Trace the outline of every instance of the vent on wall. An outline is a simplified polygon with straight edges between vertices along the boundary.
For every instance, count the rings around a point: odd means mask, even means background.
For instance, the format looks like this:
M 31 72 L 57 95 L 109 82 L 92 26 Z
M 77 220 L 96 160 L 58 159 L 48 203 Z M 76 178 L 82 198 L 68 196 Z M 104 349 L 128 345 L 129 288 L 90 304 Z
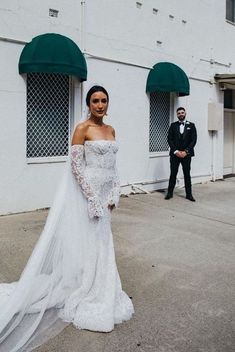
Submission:
M 50 7 L 49 12 L 49 16 L 52 17 L 58 17 L 58 15 L 59 11 L 55 9 L 51 9 Z
M 217 131 L 222 129 L 223 121 L 223 104 L 220 103 L 210 102 L 208 104 L 208 131 Z

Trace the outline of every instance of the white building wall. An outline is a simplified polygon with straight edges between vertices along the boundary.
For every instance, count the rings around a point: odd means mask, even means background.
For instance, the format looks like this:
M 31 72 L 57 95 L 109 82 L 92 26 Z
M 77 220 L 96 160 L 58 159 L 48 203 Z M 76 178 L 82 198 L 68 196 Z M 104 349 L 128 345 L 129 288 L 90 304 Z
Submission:
M 1 119 L 0 140 L 1 150 L 0 163 L 1 167 L 0 182 L 0 213 L 24 211 L 50 206 L 57 186 L 64 169 L 64 163 L 27 164 L 26 156 L 26 86 L 24 77 L 18 74 L 18 59 L 25 43 L 37 35 L 49 32 L 54 32 L 67 36 L 76 42 L 85 55 L 88 67 L 88 80 L 81 85 L 75 80 L 73 109 L 75 124 L 86 117 L 85 96 L 88 89 L 94 84 L 104 85 L 110 94 L 110 104 L 107 122 L 115 127 L 120 147 L 118 158 L 118 165 L 124 192 L 130 191 L 130 184 L 137 184 L 149 190 L 166 187 L 169 174 L 169 156 L 151 156 L 148 151 L 149 121 L 149 98 L 145 91 L 146 82 L 149 70 L 153 65 L 161 61 L 169 61 L 181 67 L 189 77 L 191 91 L 189 96 L 175 99 L 174 109 L 180 105 L 184 105 L 188 113 L 188 119 L 196 123 L 198 134 L 198 142 L 195 150 L 196 155 L 192 163 L 192 182 L 198 182 L 223 177 L 223 131 L 207 132 L 208 102 L 223 103 L 223 93 L 214 82 L 214 74 L 235 72 L 235 52 L 231 50 L 231 44 L 234 40 L 235 27 L 225 22 L 225 1 L 203 0 L 195 1 L 183 0 L 179 3 L 175 0 L 143 0 L 140 8 L 136 8 L 136 1 L 128 0 L 66 1 L 45 1 L 38 3 L 30 1 L 2 0 L 0 12 L 0 68 L 1 72 L 0 91 L 0 105 Z M 49 7 L 59 10 L 58 18 L 52 18 L 48 16 Z M 183 184 L 181 179 L 178 186 Z
M 50 206 L 58 183 L 62 175 L 65 163 L 28 164 L 26 158 L 26 86 L 25 77 L 18 74 L 18 64 L 20 55 L 25 44 L 38 35 L 49 32 L 55 32 L 70 37 L 80 46 L 80 29 L 81 7 L 78 1 L 70 1 L 69 7 L 67 1 L 48 1 L 38 2 L 13 0 L 9 2 L 2 0 L 0 11 L 0 67 L 1 71 L 0 90 L 0 108 L 1 116 L 0 143 L 1 147 L 0 160 L 0 214 L 38 209 Z M 80 114 L 80 90 L 75 83 L 75 114 Z M 58 18 L 49 17 L 49 7 L 59 10 Z
M 175 108 L 180 105 L 187 107 L 188 119 L 196 123 L 198 131 L 198 142 L 196 148 L 196 156 L 193 161 L 192 166 L 193 183 L 211 179 L 213 173 L 220 179 L 223 174 L 223 162 L 222 153 L 218 151 L 223 149 L 223 135 L 220 131 L 213 134 L 207 130 L 208 102 L 222 102 L 223 94 L 213 80 L 215 73 L 228 72 L 228 63 L 235 60 L 235 56 L 228 61 L 229 47 L 224 48 L 224 33 L 229 32 L 232 41 L 232 31 L 227 29 L 231 27 L 225 20 L 225 3 L 210 1 L 181 1 L 180 7 L 178 1 L 142 1 L 142 6 L 137 9 L 135 1 L 108 1 L 102 0 L 99 7 L 93 6 L 92 2 L 87 1 L 85 21 L 87 30 L 84 36 L 84 48 L 88 54 L 122 62 L 127 69 L 124 78 L 118 73 L 116 85 L 112 75 L 107 68 L 107 62 L 103 62 L 106 67 L 99 69 L 100 64 L 93 59 L 94 71 L 92 77 L 101 76 L 102 83 L 107 78 L 106 86 L 108 87 L 110 76 L 114 85 L 113 90 L 130 98 L 125 105 L 126 100 L 121 100 L 126 111 L 133 111 L 129 116 L 127 127 L 122 121 L 119 131 L 121 138 L 128 133 L 128 139 L 125 146 L 129 153 L 124 153 L 120 151 L 122 184 L 158 181 L 151 188 L 165 187 L 169 174 L 169 157 L 163 156 L 151 157 L 148 150 L 149 101 L 145 90 L 148 68 L 161 61 L 169 61 L 179 65 L 190 78 L 191 95 L 187 97 L 175 99 Z M 142 83 L 132 79 L 142 71 L 143 79 Z M 223 50 L 227 54 L 219 55 L 221 50 L 217 48 L 223 43 Z M 142 139 L 144 143 L 139 143 L 139 130 L 143 134 Z M 102 26 L 97 25 L 97 18 L 102 22 Z M 136 122 L 136 117 L 141 113 L 142 117 Z M 221 43 L 217 39 L 218 28 L 220 31 L 219 36 Z M 157 14 L 153 14 L 153 9 L 158 10 Z M 129 125 L 133 126 L 131 130 L 127 129 Z M 139 65 L 138 69 L 131 64 Z
M 64 0 L 56 1 L 58 0 L 46 0 L 39 2 L 27 0 L 10 0 L 12 1 L 5 0 L 1 0 L 0 16 L 1 16 L 0 28 L 1 37 L 9 38 L 29 42 L 34 37 L 41 34 L 49 32 L 53 32 L 67 36 L 79 44 L 81 39 L 81 6 L 79 1 L 73 0 L 68 1 Z M 58 18 L 48 16 L 50 8 L 58 10 Z

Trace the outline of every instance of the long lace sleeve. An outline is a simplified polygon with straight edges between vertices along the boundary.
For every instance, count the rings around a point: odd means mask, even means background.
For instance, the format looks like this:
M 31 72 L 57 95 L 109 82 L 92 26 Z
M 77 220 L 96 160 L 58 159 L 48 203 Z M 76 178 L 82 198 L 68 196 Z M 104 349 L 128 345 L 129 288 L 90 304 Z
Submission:
M 114 205 L 116 208 L 118 205 L 121 192 L 119 176 L 116 168 L 115 170 L 115 176 L 113 182 L 113 187 L 109 195 L 108 200 L 108 204 L 110 205 Z
M 71 148 L 71 166 L 72 172 L 81 188 L 82 191 L 88 201 L 88 213 L 90 218 L 99 217 L 103 216 L 103 208 L 101 203 L 98 197 L 95 193 L 85 176 L 84 173 L 85 162 L 84 161 L 84 146 L 82 145 L 73 145 Z

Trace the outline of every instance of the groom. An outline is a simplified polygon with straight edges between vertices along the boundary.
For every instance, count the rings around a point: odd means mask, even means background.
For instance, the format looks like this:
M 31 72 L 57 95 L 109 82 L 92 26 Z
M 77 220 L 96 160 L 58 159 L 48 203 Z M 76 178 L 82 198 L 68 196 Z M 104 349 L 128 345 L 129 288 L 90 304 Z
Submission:
M 179 107 L 176 111 L 178 121 L 172 123 L 169 129 L 168 134 L 168 141 L 170 148 L 170 176 L 167 194 L 166 193 L 165 199 L 168 200 L 173 197 L 173 193 L 176 182 L 176 178 L 178 171 L 179 166 L 181 163 L 183 171 L 186 195 L 186 199 L 194 202 L 195 200 L 192 194 L 191 179 L 190 173 L 191 159 L 194 155 L 194 147 L 196 143 L 197 139 L 197 134 L 195 126 L 192 122 L 186 121 L 186 112 L 183 107 Z

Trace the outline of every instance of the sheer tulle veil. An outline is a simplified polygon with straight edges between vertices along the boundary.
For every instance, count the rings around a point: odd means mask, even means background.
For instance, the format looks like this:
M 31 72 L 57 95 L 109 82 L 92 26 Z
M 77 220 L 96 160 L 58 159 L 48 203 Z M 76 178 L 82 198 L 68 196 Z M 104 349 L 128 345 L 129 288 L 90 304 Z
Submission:
M 71 321 L 76 328 L 107 332 L 114 328 L 114 324 L 118 324 L 131 318 L 134 310 L 131 300 L 123 290 L 116 265 L 111 224 L 111 212 L 107 205 L 112 204 L 116 206 L 120 195 L 120 188 L 116 166 L 116 155 L 118 148 L 116 141 L 102 140 L 85 141 L 84 145 L 76 145 L 71 147 L 71 153 L 65 166 L 64 174 L 60 183 L 52 206 L 49 212 L 45 226 L 18 282 L 7 284 L 0 284 L 0 352 L 27 352 L 32 350 L 60 332 Z M 102 209 L 102 214 L 97 211 Z
M 86 264 L 85 254 L 89 248 L 89 242 L 94 240 L 94 233 L 97 229 L 88 218 L 87 210 L 87 202 L 71 172 L 70 162 L 68 161 L 65 167 L 65 171 L 59 186 L 52 206 L 49 212 L 45 226 L 22 274 L 19 281 L 11 284 L 0 284 L 0 352 L 30 351 L 58 333 L 66 326 L 66 316 L 64 304 L 64 299 L 75 287 L 79 287 L 79 282 L 82 278 L 83 268 Z M 63 322 L 59 317 L 63 316 Z

